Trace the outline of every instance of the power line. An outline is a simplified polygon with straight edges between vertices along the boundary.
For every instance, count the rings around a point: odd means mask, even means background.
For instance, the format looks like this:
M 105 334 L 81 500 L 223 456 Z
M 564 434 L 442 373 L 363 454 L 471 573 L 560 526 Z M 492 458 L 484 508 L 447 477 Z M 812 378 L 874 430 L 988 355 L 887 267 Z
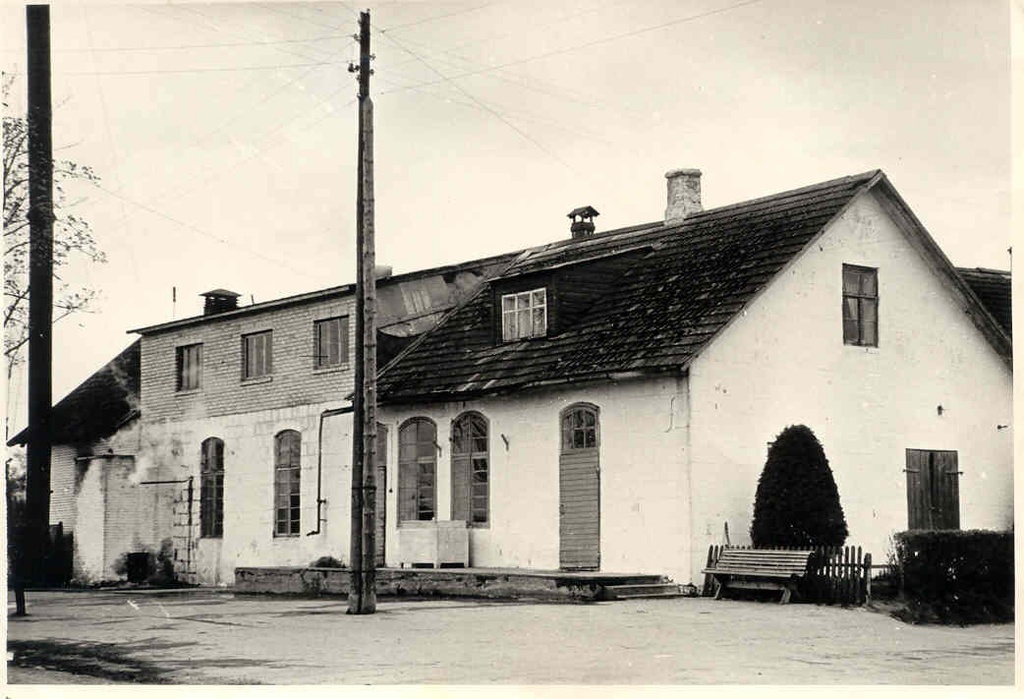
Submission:
M 110 123 L 109 112 L 101 82 L 96 75 L 95 83 L 102 114 L 104 126 L 113 166 L 115 182 L 118 189 L 122 188 L 120 177 L 120 160 L 111 129 Z M 89 21 L 89 9 L 83 6 L 83 17 L 87 39 L 91 45 L 93 41 L 93 36 L 90 22 Z M 128 237 L 128 229 L 127 214 L 122 201 L 120 207 L 122 232 L 124 237 Z M 136 282 L 138 282 L 138 271 L 134 254 L 132 247 L 128 244 L 127 248 Z M 92 58 L 94 65 L 96 60 L 93 54 Z
M 477 11 L 498 3 L 493 2 L 489 2 L 479 6 L 442 15 L 430 17 L 378 30 L 382 33 L 393 31 L 400 29 L 416 26 L 426 23 L 457 16 Z
M 154 208 L 141 203 L 112 190 L 108 189 L 97 183 L 95 186 L 102 191 L 110 195 L 150 213 L 165 219 L 182 227 L 227 246 L 239 249 L 263 260 L 288 269 L 303 276 L 308 276 L 308 271 L 301 270 L 285 261 L 262 254 L 249 247 L 238 244 L 210 233 L 192 224 L 180 220 Z
M 601 11 L 619 5 L 630 3 L 635 3 L 635 0 L 616 0 L 612 2 L 572 13 L 558 15 L 551 20 L 546 22 L 531 24 L 531 31 L 555 24 L 562 24 L 577 17 Z M 517 35 L 517 31 L 512 31 L 487 35 L 459 43 L 446 49 L 442 49 L 442 53 L 454 54 L 459 50 L 482 43 Z M 419 48 L 429 48 L 422 45 L 412 43 Z M 461 57 L 456 54 L 457 59 Z
M 490 114 L 504 123 L 526 140 L 530 142 L 547 155 L 571 171 L 575 172 L 575 168 L 554 153 L 541 143 L 510 121 L 502 114 L 477 98 L 433 66 L 417 54 L 404 46 L 392 37 L 382 33 L 382 35 L 402 50 L 417 58 L 426 67 L 441 77 L 443 82 L 448 82 L 460 92 Z
M 255 148 L 254 152 L 242 158 L 227 164 L 218 172 L 208 169 L 206 174 L 210 176 L 203 179 L 194 178 L 190 185 L 159 197 L 155 201 L 161 201 L 171 197 L 179 198 L 216 180 L 230 171 L 235 171 L 237 167 L 257 157 L 263 156 L 271 150 L 285 143 L 284 139 L 273 142 L 268 148 Z M 261 142 L 265 142 L 273 135 L 283 130 L 295 122 L 299 117 L 309 115 L 305 112 L 297 117 L 286 120 L 270 131 L 263 135 Z M 330 109 L 323 114 L 313 119 L 302 127 L 307 129 L 335 112 Z M 330 106 L 328 100 L 349 87 L 347 86 L 328 95 L 320 104 Z M 339 111 L 353 105 L 357 100 L 353 100 L 339 108 Z
M 258 66 L 213 67 L 209 68 L 143 70 L 68 72 L 59 73 L 65 76 L 118 75 L 172 74 L 183 74 L 217 72 L 235 72 L 285 69 L 315 66 L 336 65 L 343 65 L 344 61 L 326 61 L 320 62 L 285 64 L 279 64 Z
M 338 25 L 334 24 L 330 24 L 313 20 L 305 16 L 281 10 L 277 5 L 265 3 L 259 4 L 259 6 L 281 15 L 290 17 L 318 26 L 327 28 L 336 29 Z M 340 3 L 350 12 L 354 11 L 343 3 Z
M 241 110 L 237 111 L 212 129 L 191 139 L 182 149 L 186 149 L 198 146 L 213 136 L 224 131 L 244 117 L 252 116 L 254 110 L 267 104 L 290 87 L 312 74 L 317 69 L 314 67 L 289 80 L 272 92 L 265 94 L 263 98 Z M 173 197 L 177 197 L 196 188 L 201 181 L 193 177 L 191 185 L 157 197 L 155 201 L 159 201 Z M 263 137 L 264 141 L 270 133 L 274 133 L 303 115 L 286 120 L 283 125 L 277 127 Z M 151 179 L 158 173 L 153 172 Z
M 534 78 L 527 78 L 514 74 L 505 74 L 495 71 L 495 73 L 487 76 L 529 91 L 556 97 L 562 102 L 569 101 L 589 107 L 594 107 L 607 111 L 613 111 L 631 119 L 645 117 L 646 113 L 625 108 L 620 105 L 612 106 L 607 103 L 592 99 L 587 95 L 552 82 Z M 433 53 L 430 59 L 463 71 L 465 65 L 478 65 L 473 59 L 453 55 L 448 59 Z M 418 89 L 423 85 L 420 81 L 396 84 L 397 88 Z M 415 62 L 414 58 L 394 64 L 396 67 Z M 380 94 L 387 94 L 398 90 L 385 90 Z M 380 66 L 378 70 L 382 70 L 387 66 Z
M 758 3 L 764 0 L 744 0 L 744 1 L 727 6 L 636 30 L 614 35 L 572 46 L 567 47 L 488 67 L 451 76 L 445 76 L 443 80 L 428 81 L 414 86 L 409 86 L 403 89 L 427 86 L 491 72 L 514 66 L 536 61 L 623 39 L 632 37 L 669 27 L 693 21 Z M 402 90 L 391 90 L 394 92 Z
M 612 142 L 584 130 L 575 124 L 567 124 L 550 119 L 546 119 L 533 112 L 522 110 L 510 109 L 506 107 L 502 111 L 517 120 L 530 122 L 554 128 L 597 143 L 608 146 L 614 146 Z M 457 99 L 421 88 L 413 90 L 419 94 L 453 104 L 490 113 L 487 109 L 473 102 Z
M 185 50 L 199 48 L 211 48 L 257 46 L 267 46 L 293 44 L 302 44 L 325 41 L 342 40 L 352 41 L 352 37 L 347 34 L 338 34 L 304 39 L 291 39 L 264 41 L 224 42 L 154 46 L 121 47 L 62 49 L 56 49 L 54 53 L 91 52 L 95 53 L 116 52 L 133 52 Z

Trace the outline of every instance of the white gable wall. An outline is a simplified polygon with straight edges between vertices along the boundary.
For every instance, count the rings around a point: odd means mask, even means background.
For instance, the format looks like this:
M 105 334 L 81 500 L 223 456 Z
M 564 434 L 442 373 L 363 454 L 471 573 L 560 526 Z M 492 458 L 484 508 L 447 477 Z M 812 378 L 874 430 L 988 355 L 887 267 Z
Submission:
M 1012 431 L 996 425 L 1012 425 L 1011 371 L 976 328 L 944 282 L 928 266 L 871 193 L 863 195 L 729 326 L 691 366 L 694 555 L 691 568 L 696 581 L 709 543 L 723 543 L 726 522 L 732 543 L 748 543 L 754 496 L 769 442 L 787 425 L 804 423 L 815 432 L 829 457 L 850 531 L 848 543 L 865 547 L 877 562 L 884 562 L 889 536 L 908 525 L 905 449 L 957 450 L 960 470 L 961 528 L 1006 528 L 1012 524 Z M 879 348 L 859 348 L 842 343 L 842 264 L 877 267 L 879 290 Z
M 179 482 L 156 487 L 176 502 L 173 506 L 173 517 L 162 525 L 163 536 L 173 537 L 180 561 L 188 560 L 194 575 L 188 579 L 207 585 L 232 584 L 236 566 L 307 566 L 317 558 L 330 555 L 347 564 L 349 551 L 351 479 L 351 414 L 325 415 L 322 440 L 320 436 L 321 413 L 338 405 L 322 403 L 254 412 L 147 423 L 144 443 L 139 456 L 140 462 L 159 471 L 161 479 Z M 300 508 L 300 535 L 275 536 L 274 469 L 274 438 L 282 430 L 297 430 L 301 435 Z M 200 537 L 201 443 L 208 437 L 218 437 L 224 441 L 224 517 L 222 537 Z M 192 529 L 187 527 L 187 478 L 193 477 Z M 318 469 L 320 473 L 320 495 L 325 501 L 320 510 L 322 521 L 318 534 L 308 534 L 317 530 L 317 489 Z M 192 541 L 191 557 L 186 560 L 185 541 Z
M 601 570 L 609 572 L 635 572 L 665 574 L 677 580 L 687 572 L 689 531 L 686 461 L 687 403 L 685 379 L 672 378 L 614 381 L 595 386 L 520 393 L 513 396 L 414 407 L 382 406 L 379 417 L 388 427 L 387 563 L 392 566 L 398 560 L 400 529 L 395 527 L 398 477 L 398 428 L 411 417 L 429 417 L 437 424 L 437 441 L 441 448 L 437 463 L 437 518 L 443 520 L 451 519 L 450 438 L 452 420 L 467 410 L 477 410 L 489 420 L 490 474 L 490 526 L 470 529 L 471 566 L 552 569 L 559 568 L 559 484 L 560 412 L 574 402 L 595 404 L 600 410 Z

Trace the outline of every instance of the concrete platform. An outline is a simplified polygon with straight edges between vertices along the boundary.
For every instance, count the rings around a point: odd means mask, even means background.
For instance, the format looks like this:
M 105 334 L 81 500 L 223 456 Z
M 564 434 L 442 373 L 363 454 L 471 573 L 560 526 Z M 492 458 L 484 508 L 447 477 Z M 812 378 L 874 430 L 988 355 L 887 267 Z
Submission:
M 377 568 L 377 596 L 428 596 L 577 601 L 590 601 L 609 598 L 604 588 L 625 585 L 653 585 L 669 582 L 664 576 L 654 574 L 485 568 Z M 350 573 L 349 569 L 297 567 L 240 567 L 235 569 L 234 593 L 292 594 L 297 595 L 348 595 Z

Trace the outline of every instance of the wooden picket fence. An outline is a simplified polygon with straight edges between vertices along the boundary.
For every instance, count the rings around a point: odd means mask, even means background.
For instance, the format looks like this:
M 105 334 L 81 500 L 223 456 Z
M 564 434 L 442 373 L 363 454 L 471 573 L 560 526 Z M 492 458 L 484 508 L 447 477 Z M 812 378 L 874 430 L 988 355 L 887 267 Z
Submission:
M 800 585 L 800 592 L 804 600 L 821 604 L 849 606 L 864 604 L 872 598 L 870 585 L 872 566 L 871 553 L 863 552 L 860 546 L 812 547 L 814 553 L 811 557 L 807 575 Z M 709 547 L 706 567 L 710 568 L 717 563 L 722 551 L 727 548 L 742 549 L 751 549 L 751 546 L 733 546 L 713 545 Z M 715 584 L 712 576 L 706 574 L 702 592 L 703 596 L 714 596 Z M 799 548 L 776 547 L 767 550 L 808 550 Z

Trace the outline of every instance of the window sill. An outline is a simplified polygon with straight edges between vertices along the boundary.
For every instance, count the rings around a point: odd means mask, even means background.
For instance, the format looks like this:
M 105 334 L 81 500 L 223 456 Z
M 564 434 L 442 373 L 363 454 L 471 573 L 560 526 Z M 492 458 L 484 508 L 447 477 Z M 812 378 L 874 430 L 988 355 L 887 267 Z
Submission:
M 413 529 L 418 528 L 423 529 L 436 527 L 438 520 L 434 519 L 435 520 L 409 520 L 399 521 L 397 526 L 400 528 L 404 528 Z
M 490 528 L 490 523 L 472 523 L 461 520 L 438 520 L 407 520 L 398 522 L 398 528 L 415 529 L 427 529 L 449 527 L 459 527 L 462 525 L 469 529 L 484 528 Z
M 249 378 L 245 378 L 241 379 L 241 385 L 259 385 L 273 382 L 273 375 L 264 375 L 266 376 L 261 376 Z
M 317 368 L 313 368 L 313 375 L 323 375 L 341 373 L 351 370 L 351 365 L 347 363 L 325 367 Z
M 844 348 L 849 351 L 860 351 L 867 354 L 876 354 L 880 353 L 880 348 L 877 346 L 848 344 L 844 343 Z
M 200 536 L 200 540 L 214 540 L 219 541 L 223 539 L 223 534 L 217 535 L 204 535 Z
M 302 536 L 297 533 L 296 534 L 273 533 L 273 539 L 296 539 Z
M 201 388 L 196 388 L 194 389 L 180 390 L 176 390 L 174 395 L 181 397 L 187 397 L 197 395 L 201 393 Z
M 513 339 L 502 339 L 499 344 L 506 345 L 546 339 L 550 336 L 546 333 L 541 335 L 535 335 L 527 337 L 521 337 Z

